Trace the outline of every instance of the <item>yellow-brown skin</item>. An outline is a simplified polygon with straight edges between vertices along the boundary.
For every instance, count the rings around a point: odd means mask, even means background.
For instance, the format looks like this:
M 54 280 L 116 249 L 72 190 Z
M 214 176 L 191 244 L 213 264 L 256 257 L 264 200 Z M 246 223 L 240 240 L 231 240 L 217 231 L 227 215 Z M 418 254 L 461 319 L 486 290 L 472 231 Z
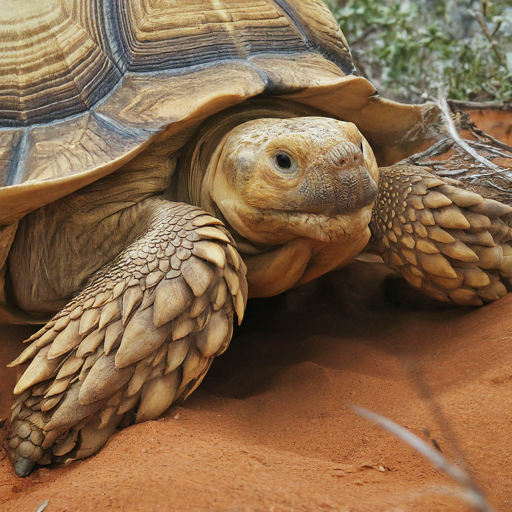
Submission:
M 369 226 L 373 205 L 378 189 L 378 167 L 371 148 L 354 124 L 321 117 L 307 117 L 288 119 L 260 119 L 242 124 L 230 132 L 219 145 L 211 161 L 202 186 L 202 207 L 214 213 L 216 206 L 230 226 L 245 239 L 259 248 L 257 256 L 242 255 L 248 267 L 249 296 L 270 296 L 307 281 L 348 262 L 364 248 L 370 236 Z M 279 166 L 280 158 L 287 166 Z

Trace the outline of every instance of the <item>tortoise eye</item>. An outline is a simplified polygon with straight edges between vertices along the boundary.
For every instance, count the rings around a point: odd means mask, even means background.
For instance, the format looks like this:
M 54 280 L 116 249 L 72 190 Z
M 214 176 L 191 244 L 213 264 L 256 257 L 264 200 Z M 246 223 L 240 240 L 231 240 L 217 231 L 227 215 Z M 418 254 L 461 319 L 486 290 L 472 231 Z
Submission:
M 288 169 L 290 168 L 292 164 L 290 156 L 285 153 L 278 153 L 275 158 L 278 166 L 279 167 L 283 169 Z
M 287 153 L 282 151 L 279 151 L 273 156 L 273 160 L 278 171 L 284 174 L 291 174 L 295 172 L 297 165 L 295 159 Z

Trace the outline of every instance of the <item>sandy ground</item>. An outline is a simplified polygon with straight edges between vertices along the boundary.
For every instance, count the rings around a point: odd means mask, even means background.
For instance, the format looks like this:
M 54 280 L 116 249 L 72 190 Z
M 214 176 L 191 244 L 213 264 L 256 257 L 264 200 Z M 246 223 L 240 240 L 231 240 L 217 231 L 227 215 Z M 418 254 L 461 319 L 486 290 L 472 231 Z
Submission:
M 16 478 L 4 450 L 0 454 L 0 511 L 35 511 L 44 500 L 51 500 L 45 511 L 118 510 L 150 511 L 165 510 L 274 511 L 456 511 L 469 510 L 457 496 L 458 488 L 443 474 L 403 443 L 355 414 L 346 404 L 357 404 L 386 416 L 433 444 L 437 444 L 445 455 L 467 469 L 498 511 L 512 510 L 512 407 L 512 326 L 510 320 L 512 295 L 481 309 L 428 310 L 426 304 L 407 299 L 408 307 L 394 303 L 385 297 L 382 267 L 360 264 L 278 298 L 250 303 L 248 316 L 228 351 L 216 361 L 201 388 L 181 406 L 173 407 L 162 419 L 128 428 L 115 435 L 99 455 L 66 467 L 39 470 L 27 479 Z M 5 327 L 2 336 L 2 365 L 21 350 L 15 341 L 28 333 Z M 5 417 L 11 398 L 9 389 L 15 379 L 14 371 L 2 370 L 0 417 Z

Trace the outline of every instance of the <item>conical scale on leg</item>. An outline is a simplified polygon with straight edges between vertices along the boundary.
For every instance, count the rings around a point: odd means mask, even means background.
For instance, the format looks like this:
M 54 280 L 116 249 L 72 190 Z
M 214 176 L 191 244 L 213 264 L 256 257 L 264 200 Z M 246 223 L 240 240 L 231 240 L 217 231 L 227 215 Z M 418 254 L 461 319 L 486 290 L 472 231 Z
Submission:
M 172 279 L 166 279 L 160 282 L 157 287 L 154 305 L 154 325 L 158 328 L 171 321 L 184 311 L 191 303 L 194 295 L 184 279 L 180 277 Z
M 136 423 L 138 423 L 158 418 L 173 402 L 176 392 L 180 386 L 181 382 L 180 372 L 176 370 L 161 377 L 151 380 L 145 384 L 142 388 L 140 405 L 137 412 Z
M 155 354 L 151 354 L 145 358 L 137 364 L 134 373 L 131 378 L 126 392 L 126 396 L 130 397 L 134 395 L 139 391 L 146 380 L 148 376 L 152 369 L 152 364 Z
M 79 394 L 79 400 L 82 405 L 85 405 L 97 402 L 109 397 L 129 381 L 135 369 L 133 366 L 123 367 L 116 365 L 117 355 L 113 354 L 107 355 L 103 354 L 94 364 L 85 380 L 82 384 Z
M 74 456 L 75 459 L 80 459 L 85 458 L 99 451 L 113 434 L 122 419 L 123 416 L 113 415 L 110 419 L 107 425 L 105 425 L 100 429 L 98 428 L 100 422 L 96 425 L 92 422 L 85 425 L 80 431 L 80 436 L 79 441 L 77 444 L 77 450 Z
M 82 338 L 79 331 L 81 321 L 78 319 L 70 322 L 66 328 L 60 333 L 57 336 L 54 340 L 50 348 L 49 355 L 50 359 L 57 357 L 64 354 L 78 345 Z
M 45 395 L 45 399 L 63 393 L 67 388 L 73 377 L 72 375 L 59 380 L 55 380 L 51 386 L 48 389 Z
M 226 254 L 222 248 L 218 243 L 207 241 L 197 241 L 194 245 L 192 252 L 196 256 L 212 263 L 221 268 L 224 268 L 226 263 Z
M 182 382 L 180 388 L 185 388 L 188 384 L 199 376 L 206 365 L 207 365 L 209 358 L 203 357 L 201 353 L 195 347 L 191 346 L 185 359 L 182 366 L 183 370 L 183 375 Z
M 60 393 L 62 394 L 55 395 L 45 399 L 42 403 L 41 406 L 41 411 L 44 412 L 48 411 L 54 408 L 60 401 L 64 395 L 64 393 Z
M 204 329 L 195 335 L 195 339 L 197 346 L 205 358 L 214 357 L 226 339 L 229 333 L 229 321 L 224 311 L 220 310 L 212 315 L 208 323 Z
M 50 378 L 55 374 L 59 365 L 62 360 L 62 356 L 49 360 L 47 356 L 50 349 L 50 345 L 41 349 L 36 355 L 18 382 L 13 393 L 18 395 L 31 386 Z
M 42 348 L 50 343 L 59 335 L 59 331 L 53 330 L 55 329 L 50 329 L 41 336 L 37 341 L 37 346 Z
M 176 340 L 169 344 L 166 362 L 165 375 L 173 371 L 181 365 L 185 358 L 189 350 L 190 344 L 191 343 L 190 336 L 189 336 Z
M 135 313 L 126 327 L 122 339 L 121 344 L 115 356 L 115 360 L 117 368 L 124 368 L 142 359 L 160 347 L 163 342 L 171 330 L 171 324 L 167 323 L 160 327 L 155 328 L 153 318 L 153 311 L 151 307 L 141 311 L 140 310 Z
M 62 401 L 49 422 L 45 426 L 45 431 L 50 431 L 65 428 L 67 429 L 78 423 L 83 419 L 91 415 L 101 407 L 102 402 L 94 402 L 86 404 L 80 403 L 79 398 L 80 389 L 82 383 L 78 382 L 70 386 Z
M 95 329 L 99 322 L 101 313 L 101 308 L 94 308 L 92 309 L 85 309 L 81 317 L 79 327 L 79 334 L 86 336 Z
M 40 350 L 40 347 L 38 347 L 37 342 L 34 342 L 26 348 L 14 361 L 7 365 L 9 367 L 13 367 L 24 363 L 29 360 L 34 358 Z
M 76 356 L 80 358 L 86 357 L 95 351 L 104 338 L 105 330 L 96 330 L 84 338 L 78 347 L 76 352 Z
M 128 412 L 132 410 L 138 403 L 140 399 L 140 395 L 141 391 L 140 390 L 132 396 L 126 396 L 126 393 L 124 394 L 120 404 L 119 405 L 116 414 L 119 415 L 123 415 Z
M 116 299 L 107 304 L 102 308 L 98 328 L 100 330 L 118 320 L 121 318 L 121 313 L 119 301 Z
M 123 296 L 123 313 L 122 311 L 123 324 L 127 324 L 126 323 L 129 317 L 132 312 L 142 301 L 143 296 L 143 292 L 140 286 L 137 284 L 134 286 L 130 286 L 125 292 Z
M 120 344 L 124 330 L 122 320 L 119 320 L 111 324 L 107 327 L 105 331 L 104 346 L 104 350 L 107 355 L 115 348 Z
M 459 304 L 471 306 L 479 306 L 483 304 L 476 293 L 473 289 L 465 288 L 461 287 L 453 290 L 449 290 L 448 294 L 453 301 Z
M 78 435 L 78 431 L 70 431 L 63 441 L 57 444 L 55 444 L 52 450 L 54 455 L 58 456 L 62 456 L 66 454 L 70 451 L 75 447 Z
M 201 296 L 210 285 L 215 274 L 214 269 L 211 264 L 199 258 L 193 256 L 181 264 L 181 269 L 182 275 L 196 297 Z
M 76 350 L 70 354 L 60 368 L 58 373 L 56 377 L 57 380 L 67 377 L 73 374 L 80 369 L 83 363 L 83 359 L 77 356 Z
M 436 189 L 443 194 L 459 207 L 468 207 L 477 205 L 483 203 L 483 198 L 478 194 L 471 191 L 460 189 L 450 185 L 442 185 Z

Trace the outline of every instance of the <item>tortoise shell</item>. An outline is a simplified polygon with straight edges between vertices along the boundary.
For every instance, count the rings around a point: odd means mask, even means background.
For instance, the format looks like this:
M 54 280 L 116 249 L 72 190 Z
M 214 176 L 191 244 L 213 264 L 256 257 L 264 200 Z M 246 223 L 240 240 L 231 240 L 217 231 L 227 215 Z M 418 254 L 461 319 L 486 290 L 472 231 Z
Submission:
M 348 46 L 337 24 L 321 0 L 70 0 L 26 1 L 7 0 L 0 13 L 0 65 L 3 77 L 0 86 L 0 226 L 12 224 L 29 212 L 66 195 L 114 171 L 133 158 L 159 136 L 169 137 L 225 108 L 259 95 L 276 95 L 321 109 L 328 115 L 355 122 L 379 153 L 379 146 L 388 147 L 387 161 L 398 147 L 400 156 L 422 143 L 422 135 L 410 136 L 430 110 L 429 106 L 408 106 L 382 100 L 368 81 L 355 75 Z

